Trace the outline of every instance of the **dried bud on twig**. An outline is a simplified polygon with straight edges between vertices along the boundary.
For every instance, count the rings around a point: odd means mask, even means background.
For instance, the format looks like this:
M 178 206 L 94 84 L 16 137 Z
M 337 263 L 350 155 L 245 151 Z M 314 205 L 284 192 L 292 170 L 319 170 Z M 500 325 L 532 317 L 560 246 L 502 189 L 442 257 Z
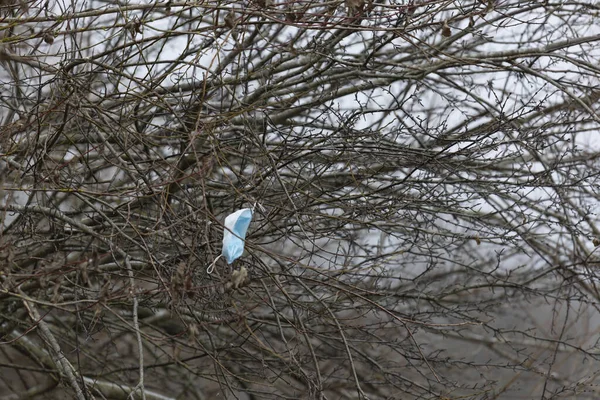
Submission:
M 225 26 L 231 30 L 231 34 L 234 39 L 237 40 L 238 36 L 237 31 L 237 18 L 234 11 L 229 11 L 231 12 L 228 12 L 224 19 L 224 22 Z
M 48 44 L 53 44 L 54 40 L 54 36 L 50 33 L 46 33 L 43 37 L 44 42 Z
M 236 17 L 234 12 L 232 11 L 231 11 L 227 13 L 224 19 L 224 23 L 227 28 L 232 29 L 236 26 Z
M 141 27 L 142 23 L 141 22 L 138 18 L 134 18 L 125 25 L 125 29 L 127 29 L 133 38 L 134 37 L 139 33 L 142 33 Z
M 446 37 L 450 37 L 452 34 L 452 33 L 447 21 L 445 21 L 442 28 L 442 36 Z
M 255 3 L 261 8 L 268 8 L 274 5 L 272 0 L 255 0 Z
M 346 0 L 347 11 L 349 16 L 355 16 L 360 13 L 361 15 L 364 10 L 365 5 L 365 1 L 363 0 Z

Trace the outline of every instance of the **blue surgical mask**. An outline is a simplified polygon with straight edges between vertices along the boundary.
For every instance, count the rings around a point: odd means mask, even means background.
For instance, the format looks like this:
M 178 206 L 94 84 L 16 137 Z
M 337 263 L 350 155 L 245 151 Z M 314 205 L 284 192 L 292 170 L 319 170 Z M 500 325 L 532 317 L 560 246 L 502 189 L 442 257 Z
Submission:
M 209 266 L 206 273 L 211 274 L 217 262 L 221 257 L 224 257 L 229 265 L 243 254 L 246 234 L 253 216 L 253 208 L 244 208 L 246 209 L 241 209 L 227 216 L 224 222 L 225 227 L 224 232 L 222 252 Z
M 246 208 L 237 211 L 227 216 L 224 223 L 225 226 L 223 242 L 222 253 L 229 265 L 243 254 L 245 241 L 245 236 L 253 216 L 253 212 L 251 208 Z

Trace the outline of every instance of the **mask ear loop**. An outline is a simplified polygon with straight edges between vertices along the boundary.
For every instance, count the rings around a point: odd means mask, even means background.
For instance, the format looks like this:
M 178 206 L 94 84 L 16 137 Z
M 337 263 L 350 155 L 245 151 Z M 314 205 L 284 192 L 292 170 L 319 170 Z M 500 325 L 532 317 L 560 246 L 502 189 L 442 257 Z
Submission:
M 257 206 L 258 206 L 259 210 L 264 214 L 266 214 L 266 209 L 257 201 L 253 204 L 252 208 L 252 212 L 254 215 L 254 211 Z
M 216 263 L 219 259 L 223 257 L 223 254 L 220 254 L 219 256 L 215 258 L 215 259 L 207 268 L 206 272 L 210 275 L 214 270 Z

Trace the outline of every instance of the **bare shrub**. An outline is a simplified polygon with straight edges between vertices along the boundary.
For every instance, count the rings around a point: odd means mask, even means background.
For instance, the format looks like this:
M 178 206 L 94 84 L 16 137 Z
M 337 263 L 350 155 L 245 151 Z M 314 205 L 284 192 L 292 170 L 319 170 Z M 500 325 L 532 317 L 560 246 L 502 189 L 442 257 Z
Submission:
M 123 2 L 0 1 L 0 190 L 0 399 L 221 399 L 439 399 L 598 398 L 598 256 L 600 236 L 597 225 L 600 33 L 596 22 L 599 9 L 593 2 L 446 1 L 193 1 Z M 220 253 L 224 217 L 239 208 L 256 206 L 244 254 L 230 266 L 220 259 L 211 274 L 206 269 Z

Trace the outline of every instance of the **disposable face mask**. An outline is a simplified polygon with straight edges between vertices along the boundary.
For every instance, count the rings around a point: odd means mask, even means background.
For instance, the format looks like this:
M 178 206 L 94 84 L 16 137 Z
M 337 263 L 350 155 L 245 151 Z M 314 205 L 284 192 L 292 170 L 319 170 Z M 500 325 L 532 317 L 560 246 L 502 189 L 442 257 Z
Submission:
M 245 236 L 253 216 L 252 209 L 246 208 L 235 212 L 226 217 L 224 224 L 225 225 L 223 243 L 222 253 L 228 264 L 230 264 L 242 255 L 244 250 Z
M 214 270 L 215 262 L 222 256 L 224 257 L 229 265 L 243 254 L 245 241 L 245 237 L 253 215 L 253 211 L 250 207 L 249 208 L 241 209 L 227 216 L 224 222 L 225 227 L 223 241 L 222 254 L 208 267 L 207 272 L 210 273 Z

